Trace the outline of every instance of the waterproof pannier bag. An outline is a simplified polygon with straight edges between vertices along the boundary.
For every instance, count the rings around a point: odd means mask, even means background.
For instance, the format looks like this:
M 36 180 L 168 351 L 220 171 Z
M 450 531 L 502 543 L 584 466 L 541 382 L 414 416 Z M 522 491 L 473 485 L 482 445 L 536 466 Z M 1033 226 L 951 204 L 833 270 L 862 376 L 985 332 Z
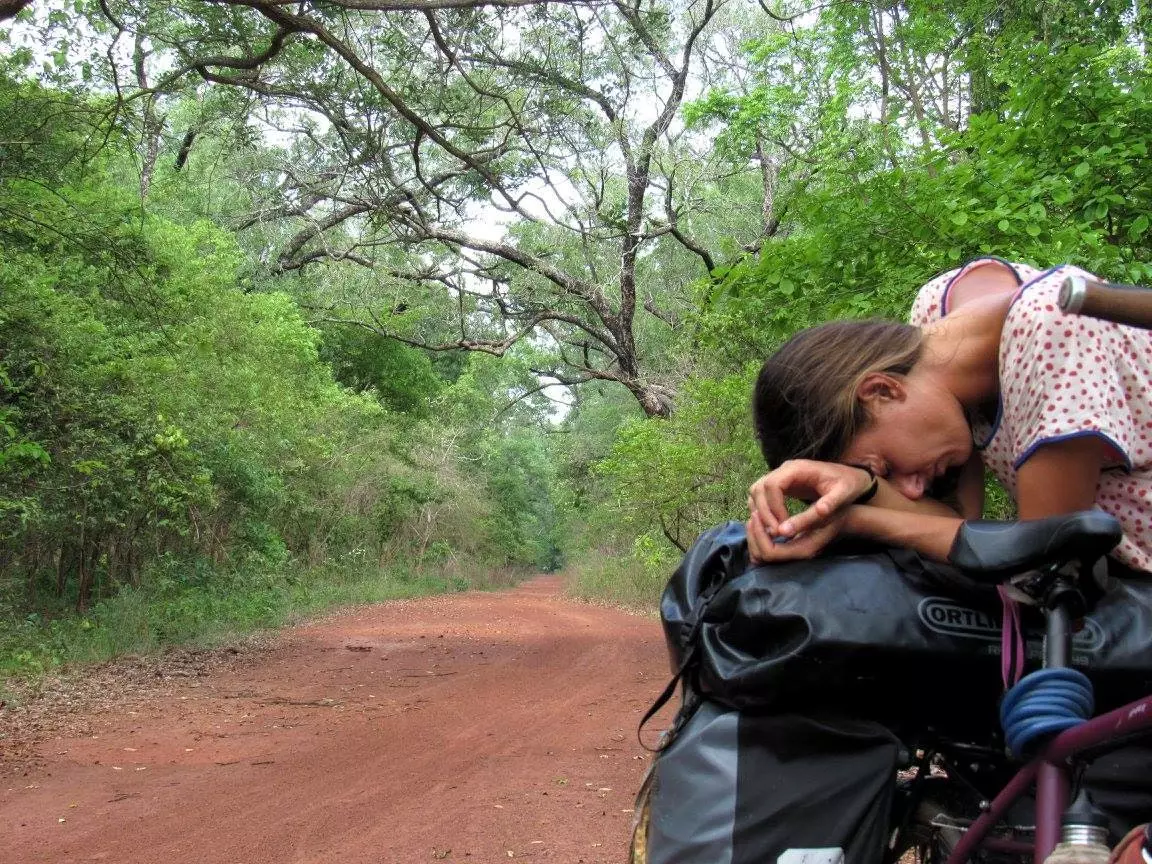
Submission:
M 743 524 L 729 523 L 705 532 L 687 552 L 662 595 L 660 611 L 672 668 L 684 666 L 685 683 L 698 694 L 732 708 L 791 711 L 824 708 L 896 724 L 928 722 L 969 732 L 986 723 L 996 724 L 996 707 L 1002 687 L 1000 664 L 1002 605 L 993 585 L 979 585 L 948 567 L 928 562 L 906 549 L 875 549 L 769 566 L 749 567 Z M 1086 672 L 1095 685 L 1098 711 L 1152 693 L 1152 581 L 1112 580 L 1106 593 L 1096 601 L 1073 640 L 1072 665 Z M 1025 608 L 1024 622 L 1028 659 L 1037 666 L 1042 658 L 1043 620 L 1039 613 Z
M 749 567 L 743 524 L 729 523 L 705 532 L 687 552 L 662 596 L 661 615 L 672 669 L 680 675 L 683 705 L 648 778 L 638 858 L 652 864 L 775 862 L 786 864 L 873 864 L 883 857 L 894 778 L 904 742 L 923 729 L 957 741 L 994 741 L 999 733 L 997 711 L 1002 686 L 1000 660 L 1002 607 L 995 588 L 976 583 L 903 549 L 850 549 L 809 561 Z M 1093 679 L 1099 712 L 1152 692 L 1152 583 L 1115 580 L 1097 601 L 1074 639 L 1072 662 Z M 1042 654 L 1042 617 L 1024 614 L 1030 667 Z

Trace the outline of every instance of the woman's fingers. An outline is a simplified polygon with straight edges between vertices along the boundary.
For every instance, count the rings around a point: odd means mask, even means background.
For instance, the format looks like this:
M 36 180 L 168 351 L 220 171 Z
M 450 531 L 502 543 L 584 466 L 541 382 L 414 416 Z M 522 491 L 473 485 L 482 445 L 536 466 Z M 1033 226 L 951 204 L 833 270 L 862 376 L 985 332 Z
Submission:
M 798 560 L 812 558 L 819 554 L 837 534 L 835 526 L 826 525 L 798 536 L 787 544 L 776 544 L 783 547 L 783 554 L 793 556 L 784 560 Z
M 753 561 L 758 563 L 768 560 L 766 556 L 773 545 L 772 539 L 766 531 L 765 526 L 758 513 L 754 511 L 746 524 L 746 532 L 750 557 Z
M 780 537 L 795 538 L 802 534 L 813 534 L 859 496 L 862 472 L 855 467 L 809 460 L 797 460 L 788 462 L 756 481 L 749 490 L 748 504 L 750 512 L 758 515 L 769 538 Z M 789 516 L 786 505 L 788 496 L 805 500 L 817 499 L 814 504 L 795 516 Z M 788 553 L 790 559 L 804 556 L 798 551 Z M 765 549 L 762 554 L 769 556 L 777 554 L 774 549 Z
M 779 524 L 788 518 L 788 514 L 784 490 L 779 484 L 782 478 L 776 477 L 774 473 L 762 478 L 751 486 L 749 494 L 749 505 L 750 511 L 758 513 L 763 521 L 766 528 L 770 534 L 775 534 L 778 530 Z
M 788 497 L 808 498 L 820 494 L 817 487 L 821 480 L 820 463 L 799 460 L 787 462 L 754 482 L 749 491 L 750 509 L 760 514 L 770 534 L 776 535 L 780 524 L 789 518 L 786 501 Z
M 753 558 L 759 563 L 773 563 L 809 559 L 819 554 L 839 533 L 840 521 L 835 522 L 797 536 L 787 542 L 773 542 L 768 549 L 761 549 Z
M 791 537 L 801 533 L 815 530 L 825 524 L 827 519 L 838 511 L 842 504 L 838 495 L 830 494 L 823 497 L 806 509 L 782 522 L 778 527 L 778 531 L 782 536 Z
M 783 536 L 791 536 L 804 532 L 810 532 L 823 525 L 859 497 L 860 491 L 857 479 L 858 470 L 850 468 L 844 471 L 845 466 L 834 466 L 838 473 L 825 476 L 821 496 L 814 504 L 800 513 L 782 522 L 778 529 Z

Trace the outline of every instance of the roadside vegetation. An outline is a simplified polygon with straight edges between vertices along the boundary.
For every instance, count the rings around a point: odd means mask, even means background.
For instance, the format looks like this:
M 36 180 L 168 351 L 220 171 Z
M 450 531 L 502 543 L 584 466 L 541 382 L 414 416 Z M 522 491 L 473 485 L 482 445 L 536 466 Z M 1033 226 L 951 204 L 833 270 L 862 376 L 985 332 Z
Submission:
M 746 487 L 763 469 L 748 418 L 748 391 L 761 357 L 795 329 L 832 317 L 904 315 L 917 286 L 938 272 L 985 253 L 1045 266 L 1071 261 L 1116 281 L 1152 284 L 1149 13 L 1143 4 L 1034 0 L 822 5 L 734 0 L 577 0 L 507 5 L 324 3 L 116 0 L 58 2 L 4 4 L 0 56 L 0 679 L 189 641 L 206 645 L 341 604 L 510 583 L 528 574 L 563 570 L 576 595 L 651 608 L 682 551 L 705 526 L 744 515 Z

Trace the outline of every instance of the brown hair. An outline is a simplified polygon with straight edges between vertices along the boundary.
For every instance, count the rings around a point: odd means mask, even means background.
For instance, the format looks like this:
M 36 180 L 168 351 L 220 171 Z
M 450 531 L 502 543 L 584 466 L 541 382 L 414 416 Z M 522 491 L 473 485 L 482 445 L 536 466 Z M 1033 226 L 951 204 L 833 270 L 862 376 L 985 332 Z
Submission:
M 789 459 L 837 460 L 867 421 L 865 410 L 855 391 L 865 376 L 878 371 L 901 375 L 909 373 L 922 354 L 922 333 L 918 327 L 887 320 L 835 321 L 796 333 L 762 365 L 753 394 L 753 421 L 764 457 L 772 468 Z

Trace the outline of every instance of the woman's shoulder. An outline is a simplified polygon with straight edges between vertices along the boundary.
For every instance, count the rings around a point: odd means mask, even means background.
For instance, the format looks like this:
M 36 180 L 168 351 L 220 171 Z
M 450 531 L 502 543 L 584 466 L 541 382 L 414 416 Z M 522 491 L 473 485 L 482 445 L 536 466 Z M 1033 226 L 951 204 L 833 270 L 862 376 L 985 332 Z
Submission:
M 1066 314 L 1058 306 L 1058 298 L 1061 282 L 1071 273 L 1078 272 L 1078 268 L 1062 265 L 1042 272 L 1022 284 L 1016 292 L 1008 309 L 1006 322 L 1021 322 L 1034 319 L 1058 320 Z
M 1012 262 L 993 256 L 985 256 L 968 261 L 961 266 L 938 274 L 920 287 L 913 302 L 908 322 L 916 326 L 924 326 L 945 317 L 953 309 L 953 290 L 983 268 L 991 267 L 1007 271 L 1018 286 L 1026 283 L 1040 273 L 1038 269 L 1024 263 Z
M 1038 410 L 1041 404 L 1070 416 L 1083 414 L 1097 396 L 1103 401 L 1092 409 L 1102 416 L 1122 403 L 1141 403 L 1141 411 L 1152 410 L 1152 333 L 1082 315 L 1068 314 L 1059 307 L 1058 296 L 1065 277 L 1075 274 L 1096 278 L 1077 267 L 1063 264 L 1043 272 L 1020 288 L 1006 313 L 1000 338 L 1001 400 L 1006 407 L 1020 400 Z M 1026 425 L 1033 425 L 1041 418 L 1028 414 Z

